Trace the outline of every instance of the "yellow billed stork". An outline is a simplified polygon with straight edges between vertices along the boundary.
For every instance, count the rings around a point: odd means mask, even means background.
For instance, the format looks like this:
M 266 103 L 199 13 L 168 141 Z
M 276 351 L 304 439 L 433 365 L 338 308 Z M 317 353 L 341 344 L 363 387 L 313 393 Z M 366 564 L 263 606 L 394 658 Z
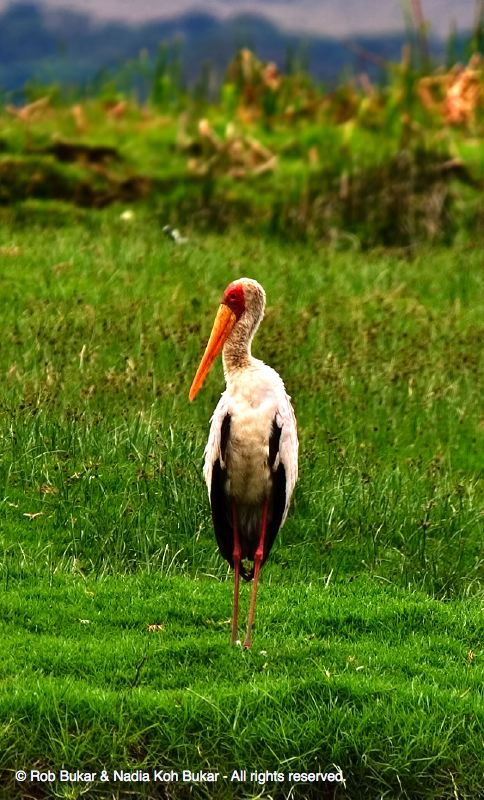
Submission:
M 266 294 L 258 281 L 242 278 L 229 284 L 224 293 L 207 346 L 190 389 L 189 399 L 194 400 L 218 354 L 222 351 L 226 387 L 213 414 L 208 442 L 205 450 L 204 477 L 208 488 L 215 534 L 220 552 L 234 570 L 234 593 L 231 638 L 232 644 L 237 641 L 239 575 L 246 580 L 254 579 L 244 648 L 250 648 L 259 573 L 268 556 L 278 531 L 285 521 L 298 472 L 298 441 L 295 415 L 282 380 L 276 371 L 251 355 L 251 342 L 264 314 Z M 244 558 L 254 563 L 248 571 L 243 562 Z

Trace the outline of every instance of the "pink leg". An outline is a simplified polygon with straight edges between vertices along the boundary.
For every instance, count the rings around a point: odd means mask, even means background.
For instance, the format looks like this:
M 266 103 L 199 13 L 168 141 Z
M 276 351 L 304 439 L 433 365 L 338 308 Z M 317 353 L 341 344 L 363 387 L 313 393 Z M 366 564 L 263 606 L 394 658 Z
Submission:
M 232 619 L 231 640 L 231 644 L 237 643 L 238 623 L 239 583 L 241 552 L 239 536 L 237 524 L 237 517 L 235 501 L 232 501 L 232 515 L 233 537 L 234 542 L 233 547 L 234 579 L 234 587 L 233 610 Z
M 255 607 L 259 574 L 264 554 L 264 547 L 267 521 L 268 507 L 267 497 L 264 502 L 262 514 L 261 530 L 259 543 L 254 558 L 254 578 L 250 608 L 246 636 L 244 643 L 244 648 L 247 649 L 251 647 L 252 643 L 252 630 Z

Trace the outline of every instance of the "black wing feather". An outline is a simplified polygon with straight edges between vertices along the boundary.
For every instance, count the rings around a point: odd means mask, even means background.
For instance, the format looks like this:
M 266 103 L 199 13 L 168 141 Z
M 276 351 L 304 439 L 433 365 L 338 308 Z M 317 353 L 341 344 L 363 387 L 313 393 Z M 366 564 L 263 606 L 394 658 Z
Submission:
M 280 527 L 283 517 L 286 504 L 286 475 L 284 465 L 280 462 L 276 470 L 273 471 L 272 486 L 271 512 L 269 518 L 269 522 L 266 533 L 266 542 L 264 550 L 264 562 L 268 556 Z M 276 417 L 274 417 L 272 424 L 271 434 L 269 442 L 269 466 L 273 469 L 279 450 L 282 431 L 282 426 L 278 425 Z
M 231 418 L 228 412 L 222 420 L 220 446 L 221 459 L 217 459 L 213 465 L 210 500 L 213 524 L 218 547 L 223 558 L 233 567 L 233 529 L 229 504 L 225 489 L 227 478 L 227 472 L 224 466 L 227 445 L 229 441 Z
M 221 465 L 218 459 L 213 465 L 210 498 L 211 510 L 214 529 L 216 540 L 222 557 L 229 562 L 230 566 L 233 567 L 233 530 L 230 507 L 225 490 L 225 485 L 227 477 L 226 471 Z
M 231 416 L 228 412 L 222 421 L 221 430 L 220 450 L 223 462 L 225 462 L 227 445 L 229 440 L 231 421 Z
M 286 505 L 286 472 L 283 464 L 279 463 L 277 469 L 273 470 L 272 477 L 272 493 L 270 501 L 269 516 L 265 539 L 264 554 L 262 565 L 267 560 L 281 525 Z M 279 450 L 282 428 L 277 422 L 276 418 L 274 418 L 269 441 L 269 466 L 273 469 Z M 253 567 L 248 575 L 249 579 L 253 577 L 254 571 Z
M 282 431 L 282 427 L 277 424 L 276 418 L 274 418 L 272 423 L 272 427 L 269 442 L 269 465 L 271 469 L 273 468 L 277 455 L 279 451 L 280 439 Z

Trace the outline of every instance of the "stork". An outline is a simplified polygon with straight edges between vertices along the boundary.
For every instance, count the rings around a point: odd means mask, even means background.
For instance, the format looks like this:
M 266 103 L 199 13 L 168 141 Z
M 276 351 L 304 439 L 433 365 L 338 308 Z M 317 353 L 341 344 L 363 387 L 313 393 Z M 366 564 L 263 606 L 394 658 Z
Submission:
M 205 451 L 204 476 L 208 489 L 215 535 L 220 552 L 234 570 L 234 589 L 231 639 L 232 645 L 238 641 L 239 576 L 248 581 L 254 578 L 244 648 L 251 648 L 252 630 L 260 569 L 268 557 L 276 536 L 286 518 L 298 471 L 298 444 L 296 418 L 282 380 L 276 371 L 251 355 L 251 343 L 265 312 L 265 292 L 261 285 L 253 279 L 242 278 L 229 284 L 224 293 L 207 346 L 189 391 L 189 399 L 194 400 L 218 354 L 222 351 L 223 364 L 226 386 L 212 417 L 208 442 Z M 244 559 L 254 563 L 251 569 L 245 568 Z

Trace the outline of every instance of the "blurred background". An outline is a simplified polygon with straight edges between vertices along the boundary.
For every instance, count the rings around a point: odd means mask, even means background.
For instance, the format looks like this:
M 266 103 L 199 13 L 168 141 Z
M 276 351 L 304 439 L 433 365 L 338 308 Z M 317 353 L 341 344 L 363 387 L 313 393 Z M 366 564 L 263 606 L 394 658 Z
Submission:
M 93 80 L 102 72 L 115 69 L 142 53 L 148 58 L 155 58 L 161 41 L 177 47 L 182 63 L 182 78 L 193 85 L 199 78 L 201 69 L 209 70 L 213 88 L 219 83 L 234 52 L 241 47 L 249 47 L 263 60 L 273 60 L 282 66 L 296 57 L 314 79 L 332 84 L 346 71 L 366 69 L 373 77 L 377 73 L 380 59 L 396 61 L 400 58 L 402 45 L 410 39 L 419 39 L 426 55 L 438 61 L 464 56 L 470 35 L 482 17 L 482 3 L 475 0 L 393 0 L 383 3 L 378 0 L 348 0 L 344 4 L 331 0 L 303 0 L 297 3 L 280 0 L 176 0 L 130 2 L 126 0 L 39 0 L 35 2 L 12 2 L 1 0 L 0 5 L 0 86 L 5 90 L 19 90 L 30 79 L 80 83 Z
M 483 80 L 484 0 L 409 0 L 360 0 L 292 3 L 281 0 L 230 0 L 139 2 L 39 0 L 35 2 L 0 2 L 0 205 L 17 214 L 55 216 L 64 213 L 66 204 L 87 209 L 122 204 L 146 203 L 161 223 L 222 231 L 234 224 L 256 231 L 353 247 L 406 246 L 422 242 L 477 241 L 484 230 Z

